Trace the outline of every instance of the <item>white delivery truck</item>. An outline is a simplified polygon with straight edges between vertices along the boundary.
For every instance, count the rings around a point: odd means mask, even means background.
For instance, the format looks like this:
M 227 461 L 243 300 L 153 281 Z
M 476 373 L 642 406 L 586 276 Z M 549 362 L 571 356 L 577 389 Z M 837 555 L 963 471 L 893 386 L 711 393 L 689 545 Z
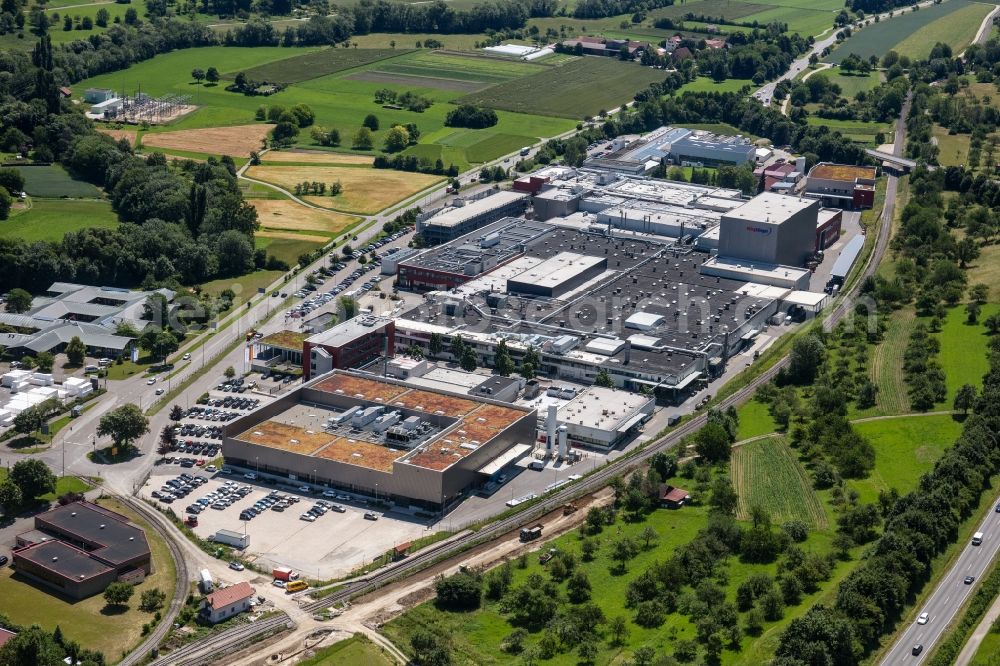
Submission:
M 199 585 L 204 595 L 211 593 L 214 587 L 214 583 L 210 572 L 206 569 L 201 569 L 199 577 Z
M 971 542 L 973 546 L 978 546 L 982 544 L 984 537 L 984 532 L 976 532 L 973 536 Z

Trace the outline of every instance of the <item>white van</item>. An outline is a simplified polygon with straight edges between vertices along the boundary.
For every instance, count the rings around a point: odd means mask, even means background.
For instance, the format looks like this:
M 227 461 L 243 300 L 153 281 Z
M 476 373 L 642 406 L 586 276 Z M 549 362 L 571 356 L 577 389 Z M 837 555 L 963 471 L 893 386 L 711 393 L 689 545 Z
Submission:
M 971 542 L 973 546 L 978 546 L 982 544 L 984 536 L 984 532 L 976 532 L 973 536 Z

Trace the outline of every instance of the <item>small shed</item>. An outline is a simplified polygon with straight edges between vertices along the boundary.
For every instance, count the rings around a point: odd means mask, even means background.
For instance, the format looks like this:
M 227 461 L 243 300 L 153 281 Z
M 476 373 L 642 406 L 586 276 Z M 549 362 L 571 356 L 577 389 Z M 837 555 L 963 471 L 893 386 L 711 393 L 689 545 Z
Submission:
M 660 502 L 662 507 L 670 509 L 678 509 L 684 506 L 685 503 L 690 500 L 690 496 L 687 490 L 668 485 L 663 488 L 661 495 Z

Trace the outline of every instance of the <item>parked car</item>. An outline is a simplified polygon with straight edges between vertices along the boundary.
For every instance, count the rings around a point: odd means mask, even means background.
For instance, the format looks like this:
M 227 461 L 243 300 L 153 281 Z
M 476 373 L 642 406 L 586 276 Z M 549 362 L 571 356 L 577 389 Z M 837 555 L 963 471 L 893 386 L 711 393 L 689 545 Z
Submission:
M 231 561 L 229 564 L 229 568 L 236 571 L 242 571 L 246 568 L 243 564 L 237 561 Z

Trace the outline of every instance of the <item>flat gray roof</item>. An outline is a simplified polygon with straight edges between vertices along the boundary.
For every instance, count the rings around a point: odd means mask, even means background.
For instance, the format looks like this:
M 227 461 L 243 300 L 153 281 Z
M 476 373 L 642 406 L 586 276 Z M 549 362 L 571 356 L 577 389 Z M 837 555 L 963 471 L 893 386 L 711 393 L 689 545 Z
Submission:
M 361 314 L 353 318 L 324 331 L 307 338 L 306 341 L 314 345 L 326 345 L 332 347 L 338 347 L 375 330 L 391 322 L 391 319 L 367 314 Z
M 457 226 L 471 217 L 485 213 L 514 202 L 526 199 L 529 195 L 527 193 L 511 191 L 499 191 L 494 194 L 458 207 L 449 208 L 422 223 L 426 226 L 449 227 Z
M 93 558 L 89 554 L 59 540 L 53 540 L 35 544 L 17 552 L 17 556 L 35 564 L 60 576 L 78 581 L 82 581 L 112 571 L 112 569 L 100 561 Z
M 765 192 L 758 195 L 741 206 L 726 213 L 725 217 L 766 224 L 779 224 L 798 213 L 811 207 L 819 208 L 817 199 L 792 196 L 771 192 Z
M 88 502 L 74 502 L 53 509 L 36 517 L 36 526 L 44 530 L 50 525 L 62 532 L 71 535 L 77 540 L 103 546 L 90 550 L 90 554 L 115 564 L 123 563 L 136 557 L 149 554 L 150 550 L 143 530 L 127 521 L 124 516 Z

